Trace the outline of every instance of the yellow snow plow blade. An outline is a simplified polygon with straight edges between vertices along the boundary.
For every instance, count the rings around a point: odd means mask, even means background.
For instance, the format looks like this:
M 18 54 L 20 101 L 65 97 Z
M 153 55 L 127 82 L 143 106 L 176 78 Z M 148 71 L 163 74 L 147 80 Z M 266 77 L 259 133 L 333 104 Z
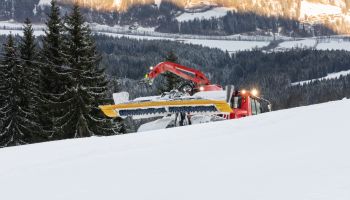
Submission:
M 230 106 L 226 101 L 212 100 L 199 99 L 199 100 L 194 99 L 192 100 L 182 100 L 160 101 L 134 102 L 127 103 L 123 104 L 114 105 L 100 106 L 100 108 L 106 116 L 113 118 L 120 117 L 134 116 L 151 115 L 167 114 L 182 113 L 194 114 L 195 113 L 204 113 L 223 114 L 227 114 L 233 112 Z

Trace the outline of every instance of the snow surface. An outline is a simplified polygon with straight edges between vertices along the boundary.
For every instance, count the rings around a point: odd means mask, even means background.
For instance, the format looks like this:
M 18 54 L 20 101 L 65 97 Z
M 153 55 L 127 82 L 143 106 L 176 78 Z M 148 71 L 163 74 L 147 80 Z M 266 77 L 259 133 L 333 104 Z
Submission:
M 183 38 L 185 39 L 180 39 L 161 37 L 152 36 L 132 35 L 128 35 L 112 33 L 105 33 L 99 32 L 99 34 L 101 34 L 113 37 L 124 37 L 143 40 L 143 39 L 148 40 L 168 40 L 181 42 L 190 44 L 201 45 L 205 47 L 213 48 L 217 48 L 223 50 L 223 51 L 234 52 L 246 50 L 251 50 L 255 48 L 260 48 L 268 45 L 270 43 L 267 41 L 244 41 L 224 40 L 220 40 L 198 39 L 191 39 Z
M 311 48 L 315 46 L 316 44 L 316 40 L 314 39 L 300 39 L 302 40 L 291 41 L 281 42 L 283 43 L 279 44 L 279 48 L 285 49 L 298 48 Z
M 225 100 L 226 102 L 227 94 L 226 90 L 222 90 L 224 91 L 213 91 L 197 92 L 197 93 L 193 95 L 193 97 L 198 98 L 208 99 L 215 100 Z
M 113 99 L 115 104 L 120 104 L 125 103 L 129 101 L 129 98 L 130 96 L 128 92 L 120 92 L 118 93 L 114 93 L 113 95 Z
M 168 117 L 164 117 L 160 119 L 156 120 L 152 122 L 146 123 L 140 126 L 137 132 L 142 132 L 156 130 L 163 129 L 167 128 L 168 125 L 175 120 L 175 118 L 174 116 L 170 116 Z
M 121 3 L 122 5 L 122 0 L 114 0 L 113 2 L 113 6 L 118 7 L 120 7 Z
M 316 48 L 320 50 L 343 50 L 350 51 L 350 42 L 348 41 L 330 41 L 328 42 L 323 42 L 318 44 Z
M 38 4 L 38 6 L 50 6 L 51 4 L 51 0 L 40 0 Z
M 223 7 L 217 7 L 212 9 L 211 9 L 204 12 L 197 12 L 193 13 L 189 12 L 186 12 L 178 16 L 176 19 L 180 22 L 188 21 L 196 19 L 204 19 L 219 18 L 225 16 L 230 9 Z
M 349 41 L 345 41 L 336 37 L 332 38 L 326 39 L 325 40 L 321 40 L 317 42 L 318 38 L 309 38 L 301 39 L 293 41 L 285 41 L 279 44 L 277 48 L 275 49 L 280 50 L 288 50 L 294 48 L 314 48 L 318 50 L 341 50 L 350 51 L 350 43 Z
M 220 122 L 208 124 L 112 137 L 105 137 L 70 140 L 10 148 L 0 149 L 0 177 L 1 199 L 12 200 L 32 199 L 39 200 L 73 200 L 77 199 L 92 200 L 100 199 L 107 200 L 117 199 L 130 200 L 192 200 L 196 199 L 205 200 L 221 199 L 258 200 L 350 200 L 350 148 L 349 119 L 346 111 L 350 110 L 350 99 L 313 106 L 275 112 L 238 120 Z M 332 113 L 332 117 L 327 116 Z
M 238 41 L 218 40 L 207 40 L 191 39 L 187 39 L 189 40 L 185 40 L 185 43 L 195 44 L 204 46 L 212 48 L 216 48 L 220 49 L 224 51 L 233 52 L 248 50 L 251 50 L 255 48 L 261 48 L 266 46 L 270 43 L 269 42 L 259 41 Z
M 339 72 L 331 73 L 324 77 L 316 79 L 309 80 L 298 82 L 293 83 L 291 84 L 292 86 L 299 85 L 309 84 L 315 81 L 320 81 L 324 80 L 337 79 L 341 77 L 342 76 L 346 76 L 350 75 L 350 70 L 346 70 L 348 71 L 343 71 Z
M 3 35 L 10 35 L 8 34 L 18 35 L 22 36 L 23 35 L 23 31 L 21 30 L 0 30 L 0 36 Z M 44 35 L 44 31 L 34 31 L 34 34 L 35 36 L 39 36 Z
M 6 21 L 0 21 L 0 27 L 1 31 L 4 30 L 19 30 L 23 29 L 24 23 L 20 23 L 10 20 Z M 42 30 L 46 27 L 45 24 L 32 24 L 33 29 L 36 30 Z
M 159 8 L 162 2 L 162 0 L 155 0 L 155 3 L 157 6 Z
M 304 1 L 301 1 L 301 6 L 300 15 L 302 18 L 308 16 L 316 16 L 329 15 L 333 15 L 342 14 L 342 12 L 341 7 L 327 4 L 317 3 L 310 2 L 306 0 L 302 0 Z

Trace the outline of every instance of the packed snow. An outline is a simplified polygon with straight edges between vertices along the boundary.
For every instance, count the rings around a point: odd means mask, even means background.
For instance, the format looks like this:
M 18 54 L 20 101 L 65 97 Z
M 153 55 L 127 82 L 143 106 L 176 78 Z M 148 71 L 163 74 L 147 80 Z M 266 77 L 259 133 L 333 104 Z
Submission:
M 324 80 L 337 79 L 341 77 L 342 76 L 346 76 L 350 75 L 350 70 L 346 70 L 346 71 L 337 72 L 328 74 L 327 76 L 321 78 L 309 80 L 298 82 L 293 83 L 291 84 L 292 86 L 301 85 L 309 84 L 315 81 L 320 81 Z
M 222 7 L 218 7 L 202 12 L 198 12 L 192 13 L 194 12 L 186 12 L 178 16 L 176 19 L 180 22 L 188 21 L 196 19 L 204 19 L 219 18 L 225 16 L 230 9 Z
M 23 31 L 21 30 L 0 30 L 0 36 L 3 35 L 8 35 L 10 34 L 14 35 L 18 35 L 22 36 L 23 35 Z M 35 32 L 34 30 L 34 34 L 35 36 L 39 36 L 44 35 L 44 31 L 40 31 L 36 30 Z
M 320 50 L 343 50 L 350 51 L 350 42 L 348 41 L 329 41 L 327 42 L 323 42 L 318 44 L 316 48 Z
M 267 41 L 246 41 L 224 40 L 217 40 L 201 39 L 197 39 L 177 38 L 179 39 L 162 37 L 151 36 L 133 35 L 129 35 L 110 33 L 105 33 L 99 32 L 99 34 L 108 35 L 108 36 L 117 37 L 125 37 L 134 39 L 147 40 L 165 40 L 176 41 L 189 44 L 201 45 L 205 47 L 213 48 L 217 48 L 223 50 L 223 51 L 234 52 L 246 50 L 251 50 L 255 48 L 259 48 L 267 46 L 270 43 Z
M 316 46 L 316 40 L 314 39 L 302 39 L 300 40 L 290 41 L 282 42 L 279 46 L 278 48 L 284 49 L 299 48 L 311 48 Z
M 120 7 L 122 3 L 122 0 L 114 0 L 113 2 L 113 6 L 118 7 Z
M 46 6 L 50 6 L 51 4 L 51 0 L 40 0 L 38 4 L 38 6 L 45 7 Z
M 223 200 L 239 199 L 244 200 L 294 200 L 298 199 L 317 200 L 350 200 L 350 139 L 348 113 L 343 111 L 350 110 L 350 99 L 318 105 L 270 113 L 244 119 L 178 128 L 111 137 L 98 137 L 63 141 L 0 149 L 0 178 L 1 198 L 9 200 L 21 199 L 52 200 L 94 199 L 153 200 L 191 200 L 195 199 L 206 200 L 218 199 Z M 333 113 L 331 117 L 326 117 L 328 113 Z
M 19 23 L 12 20 L 8 20 L 6 21 L 0 21 L 0 31 L 5 30 L 19 30 L 23 29 L 24 23 Z M 45 24 L 38 24 L 34 23 L 36 24 L 32 24 L 33 29 L 36 30 L 43 30 L 45 28 Z
M 311 16 L 333 15 L 342 14 L 342 12 L 341 7 L 327 4 L 318 3 L 310 2 L 306 0 L 302 0 L 301 3 L 301 7 L 300 14 L 301 18 Z
M 329 38 L 320 40 L 317 38 L 311 38 L 297 39 L 293 41 L 285 41 L 279 44 L 276 50 L 281 50 L 283 51 L 288 50 L 294 48 L 313 48 L 319 50 L 341 50 L 350 51 L 350 41 L 345 40 L 336 37 L 332 38 Z
M 223 51 L 234 52 L 249 50 L 251 50 L 257 48 L 261 48 L 267 46 L 268 46 L 269 42 L 259 41 L 237 41 L 217 40 L 205 40 L 191 39 L 189 40 L 185 40 L 185 43 L 195 44 L 204 46 L 212 48 L 217 48 L 223 50 Z

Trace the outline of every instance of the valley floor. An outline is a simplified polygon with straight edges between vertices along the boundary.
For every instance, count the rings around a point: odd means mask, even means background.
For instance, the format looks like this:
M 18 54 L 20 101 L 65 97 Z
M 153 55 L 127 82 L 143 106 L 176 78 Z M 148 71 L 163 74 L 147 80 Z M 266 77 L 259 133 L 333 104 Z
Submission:
M 129 30 L 129 26 L 110 26 L 93 23 L 90 25 L 94 33 L 114 37 L 125 37 L 133 39 L 148 40 L 168 40 L 191 44 L 200 45 L 211 48 L 216 48 L 233 53 L 240 51 L 245 51 L 255 49 L 263 49 L 268 48 L 269 44 L 275 39 L 279 41 L 279 44 L 268 51 L 286 51 L 295 48 L 312 48 L 320 50 L 343 50 L 350 51 L 350 43 L 349 36 L 334 36 L 318 38 L 314 37 L 306 38 L 294 38 L 282 36 L 251 36 L 236 34 L 238 35 L 222 36 L 214 36 L 192 35 L 175 34 L 155 32 L 153 28 L 148 28 L 140 27 L 136 30 Z M 21 35 L 23 24 L 21 23 L 9 21 L 0 21 L 0 35 L 17 34 Z M 44 34 L 44 24 L 34 24 L 33 27 L 35 31 L 34 35 L 39 36 Z

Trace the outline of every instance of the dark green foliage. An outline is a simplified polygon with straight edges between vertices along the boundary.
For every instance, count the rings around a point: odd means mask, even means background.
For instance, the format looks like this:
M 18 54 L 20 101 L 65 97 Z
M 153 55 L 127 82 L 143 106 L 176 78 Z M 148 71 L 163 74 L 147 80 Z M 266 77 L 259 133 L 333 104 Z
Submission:
M 21 39 L 19 47 L 20 55 L 24 71 L 24 79 L 26 87 L 26 94 L 25 94 L 28 98 L 28 103 L 29 105 L 29 101 L 33 100 L 34 97 L 38 96 L 38 86 L 39 76 L 38 51 L 36 45 L 36 43 L 33 29 L 31 23 L 29 19 L 26 19 L 23 31 L 23 36 Z
M 4 46 L 3 55 L 1 55 L 0 88 L 0 147 L 25 144 L 51 140 L 81 137 L 86 137 L 94 135 L 112 135 L 125 132 L 126 128 L 122 123 L 121 119 L 112 120 L 106 118 L 98 108 L 99 105 L 111 103 L 107 97 L 108 82 L 104 74 L 104 70 L 98 67 L 100 57 L 97 52 L 89 28 L 84 22 L 77 5 L 66 19 L 65 28 L 59 17 L 59 10 L 53 0 L 45 35 L 42 39 L 42 47 L 39 60 L 39 51 L 36 46 L 36 41 L 30 21 L 26 19 L 24 30 L 24 35 L 19 39 L 20 45 L 16 47 L 14 38 L 10 35 Z M 0 38 L 3 42 L 3 37 Z
M 166 52 L 173 51 L 178 58 L 178 63 L 192 68 L 201 69 L 205 72 L 212 78 L 212 74 L 219 73 L 220 69 L 230 66 L 231 56 L 227 53 L 225 53 L 218 49 L 211 49 L 206 47 L 202 47 L 198 45 L 184 44 L 172 41 L 146 40 L 136 40 L 128 39 L 124 37 L 120 38 L 116 38 L 105 36 L 95 36 L 98 51 L 102 53 L 103 58 L 101 64 L 106 67 L 106 72 L 109 74 L 116 74 L 120 77 L 125 77 L 136 80 L 139 80 L 143 78 L 145 74 L 149 72 L 149 66 L 153 66 L 165 60 L 166 60 Z
M 342 71 L 350 69 L 348 64 L 350 61 L 350 52 L 344 51 L 322 51 L 307 49 L 295 49 L 287 52 L 281 52 L 265 54 L 259 51 L 245 52 L 238 53 L 233 60 L 234 71 L 231 72 L 232 79 L 235 80 L 235 84 L 243 88 L 250 88 L 259 86 L 265 97 L 272 101 L 275 109 L 283 109 L 298 106 L 302 106 L 339 99 L 350 95 L 350 90 L 346 89 L 349 85 L 348 79 L 344 80 L 336 80 L 319 82 L 315 82 L 311 88 L 309 85 L 301 86 L 295 86 L 291 87 L 291 83 L 300 81 L 320 78 L 325 76 L 330 73 Z M 337 90 L 341 90 L 337 94 L 324 96 L 323 94 L 329 94 Z M 334 87 L 336 82 L 341 82 L 340 86 Z
M 169 62 L 177 63 L 178 62 L 178 58 L 174 52 L 175 51 L 171 51 L 167 52 L 167 54 L 165 60 Z
M 95 48 L 94 41 L 92 40 L 90 30 L 88 26 L 84 24 L 84 20 L 77 5 L 75 5 L 70 15 L 66 17 L 66 26 L 67 34 L 66 43 L 67 47 L 66 54 L 69 55 L 67 61 L 68 66 L 69 80 L 65 83 L 66 91 L 60 95 L 56 102 L 56 106 L 60 108 L 63 111 L 61 116 L 55 120 L 55 131 L 60 131 L 64 137 L 68 138 L 87 137 L 95 135 L 111 135 L 116 134 L 116 128 L 111 120 L 104 118 L 97 106 L 107 102 L 105 102 L 107 91 L 107 82 L 103 71 L 97 67 L 100 59 Z
M 60 10 L 56 3 L 56 1 L 52 1 L 51 4 L 50 12 L 48 15 L 48 20 L 46 23 L 47 29 L 42 39 L 43 47 L 41 51 L 41 58 L 40 85 L 40 89 L 42 98 L 42 102 L 40 102 L 40 122 L 42 125 L 44 130 L 49 137 L 53 139 L 60 137 L 57 132 L 53 132 L 54 124 L 54 120 L 55 116 L 61 116 L 62 110 L 54 106 L 53 102 L 57 96 L 65 91 L 65 83 L 68 79 L 67 76 L 69 75 L 64 69 L 64 65 L 66 62 L 66 58 L 64 42 L 64 38 L 63 34 L 64 30 L 63 24 L 60 17 Z
M 34 31 L 31 24 L 31 21 L 27 18 L 24 23 L 23 36 L 20 41 L 19 46 L 21 64 L 23 68 L 23 75 L 22 80 L 24 84 L 23 97 L 24 95 L 25 110 L 27 110 L 29 114 L 26 115 L 26 120 L 33 125 L 29 127 L 32 135 L 31 142 L 38 142 L 42 140 L 42 136 L 41 127 L 38 120 L 39 115 L 39 111 L 38 109 L 40 97 L 39 84 L 39 74 L 40 70 L 38 48 L 37 50 L 36 39 L 34 35 Z
M 0 115 L 1 120 L 0 133 L 0 147 L 19 145 L 34 142 L 38 142 L 37 134 L 39 133 L 38 125 L 35 121 L 35 113 L 31 99 L 27 96 L 29 93 L 27 85 L 27 74 L 28 70 L 23 66 L 20 60 L 20 57 L 17 52 L 13 37 L 11 34 L 8 38 L 7 42 L 4 46 L 4 52 L 1 64 L 1 84 L 0 88 L 1 92 L 1 101 Z M 23 42 L 29 44 L 28 40 Z M 22 58 L 24 56 L 22 52 Z
M 160 85 L 159 91 L 160 93 L 169 92 L 172 90 L 177 89 L 184 80 L 180 77 L 172 73 L 168 72 L 167 72 L 162 75 L 164 79 L 164 83 Z M 176 63 L 178 63 L 178 59 L 174 52 L 173 51 L 169 51 L 166 56 L 165 61 Z
M 24 94 L 27 98 L 26 102 L 28 105 L 33 104 L 32 106 L 37 106 L 33 103 L 36 101 L 35 98 L 38 97 L 38 90 L 39 72 L 38 55 L 38 51 L 35 42 L 35 38 L 33 29 L 30 20 L 26 18 L 23 34 L 24 34 L 21 39 L 19 47 L 20 53 L 20 58 L 22 63 L 24 75 L 24 83 L 26 87 L 25 94 Z
M 330 29 L 321 25 L 314 26 L 315 31 L 307 31 L 299 21 L 278 17 L 272 17 L 261 16 L 254 13 L 243 13 L 231 11 L 225 16 L 220 18 L 202 19 L 197 19 L 181 22 L 179 22 L 171 18 L 166 19 L 156 30 L 162 32 L 187 34 L 208 35 L 230 35 L 243 33 L 256 32 L 259 34 L 264 34 L 264 32 L 268 32 L 277 33 L 279 27 L 281 34 L 289 36 L 302 36 L 325 35 L 336 34 Z

